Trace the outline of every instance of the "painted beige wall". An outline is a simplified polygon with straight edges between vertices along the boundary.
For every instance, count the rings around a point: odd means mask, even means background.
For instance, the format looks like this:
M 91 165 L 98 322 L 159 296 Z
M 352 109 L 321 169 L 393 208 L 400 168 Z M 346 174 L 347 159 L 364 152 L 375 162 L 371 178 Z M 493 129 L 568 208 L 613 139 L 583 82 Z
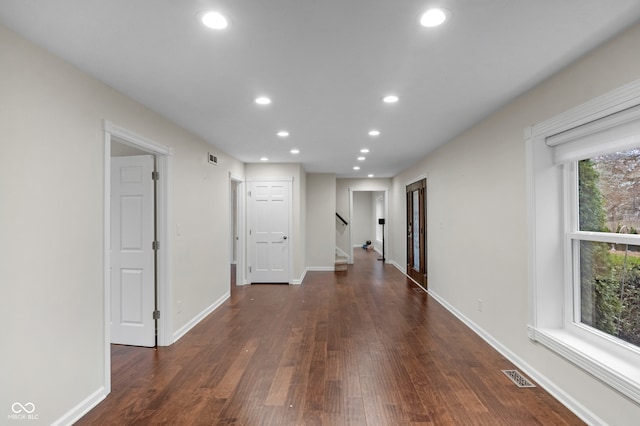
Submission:
M 640 24 L 625 33 L 520 97 L 485 120 L 424 158 L 417 164 L 394 178 L 390 210 L 392 232 L 390 251 L 393 261 L 400 265 L 406 264 L 405 240 L 401 237 L 406 227 L 404 212 L 404 187 L 421 175 L 428 175 L 428 245 L 429 289 L 459 311 L 532 368 L 553 382 L 561 391 L 609 424 L 624 425 L 635 423 L 640 416 L 640 407 L 615 392 L 545 348 L 530 341 L 526 333 L 529 309 L 527 263 L 527 208 L 526 204 L 524 128 L 549 118 L 640 77 Z M 482 299 L 482 313 L 477 310 L 477 299 Z
M 303 276 L 306 266 L 306 245 L 305 241 L 306 233 L 306 173 L 301 165 L 292 163 L 254 163 L 245 165 L 246 179 L 257 178 L 263 179 L 268 178 L 282 178 L 289 177 L 293 178 L 293 191 L 292 195 L 293 213 L 293 248 L 293 267 L 292 276 L 294 281 L 299 279 Z
M 240 162 L 197 139 L 183 137 L 176 132 L 172 135 L 165 132 L 166 141 L 181 141 L 173 146 L 173 229 L 174 287 L 173 294 L 174 304 L 173 315 L 174 331 L 177 332 L 197 315 L 210 308 L 229 292 L 231 255 L 230 250 L 230 189 L 229 172 L 235 176 L 244 176 L 243 166 Z M 211 165 L 207 160 L 208 151 L 218 156 L 218 166 Z
M 311 269 L 333 268 L 335 261 L 335 234 L 334 230 L 336 178 L 335 174 L 307 174 L 307 192 L 306 215 L 307 219 L 306 248 L 306 267 Z
M 174 306 L 181 299 L 181 313 L 173 312 L 174 331 L 184 325 L 229 291 L 228 172 L 244 176 L 243 165 L 165 119 L 0 26 L 0 148 L 0 285 L 3 299 L 0 320 L 5 325 L 0 332 L 2 346 L 0 368 L 0 416 L 4 416 L 13 402 L 34 402 L 41 424 L 50 424 L 63 416 L 87 398 L 99 394 L 104 384 L 105 359 L 104 270 L 104 144 L 103 119 L 173 149 L 173 230 L 176 222 L 182 224 L 180 236 L 174 236 L 173 280 Z M 213 168 L 205 163 L 207 150 L 220 156 L 220 166 Z

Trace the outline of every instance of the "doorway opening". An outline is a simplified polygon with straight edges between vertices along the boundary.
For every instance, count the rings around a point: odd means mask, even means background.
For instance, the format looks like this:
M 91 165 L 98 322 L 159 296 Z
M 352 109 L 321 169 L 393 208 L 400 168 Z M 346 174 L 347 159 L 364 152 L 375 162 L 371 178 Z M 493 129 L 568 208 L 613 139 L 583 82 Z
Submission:
M 427 229 L 426 228 L 426 179 L 422 179 L 406 186 L 407 244 L 407 264 L 406 271 L 407 275 L 423 287 L 427 288 L 426 242 Z
M 233 291 L 236 286 L 246 284 L 246 274 L 244 273 L 245 257 L 245 242 L 244 233 L 245 223 L 244 219 L 245 215 L 244 211 L 245 207 L 244 200 L 244 189 L 245 185 L 242 178 L 229 174 L 230 185 L 229 189 L 230 205 L 230 244 L 231 286 L 230 290 Z
M 105 371 L 104 376 L 105 394 L 111 391 L 111 359 L 113 295 L 112 276 L 113 247 L 112 226 L 116 226 L 120 236 L 124 236 L 124 240 L 118 241 L 118 247 L 128 255 L 151 251 L 153 259 L 149 270 L 136 266 L 126 266 L 126 274 L 119 270 L 124 280 L 120 282 L 117 295 L 118 302 L 125 311 L 125 317 L 130 324 L 138 320 L 135 315 L 152 318 L 153 345 L 141 344 L 141 346 L 167 346 L 173 343 L 171 328 L 171 296 L 170 263 L 172 242 L 168 228 L 170 199 L 169 184 L 171 177 L 171 149 L 142 137 L 105 120 L 104 125 L 104 156 L 105 160 L 104 175 L 104 287 L 105 343 L 104 347 Z M 124 194 L 118 212 L 118 219 L 112 225 L 112 198 L 114 190 L 118 191 L 112 180 L 112 166 L 121 163 L 124 158 L 135 163 L 119 166 L 117 179 L 122 182 L 129 183 L 139 180 L 140 175 L 154 172 L 150 176 L 155 182 L 153 193 L 155 208 L 151 208 L 151 217 L 146 213 L 135 213 L 149 210 L 141 207 L 146 201 L 140 194 Z M 150 293 L 141 294 L 143 276 L 152 275 L 154 288 Z M 115 223 L 125 217 L 126 224 Z M 153 230 L 140 231 L 144 226 Z M 140 232 L 129 233 L 132 229 Z M 122 320 L 122 310 L 118 315 Z M 152 238 L 147 242 L 148 234 Z M 146 307 L 138 309 L 142 304 Z
M 370 188 L 349 188 L 349 263 L 353 264 L 355 260 L 354 250 L 368 249 L 377 252 L 381 257 L 383 254 L 383 243 L 385 239 L 388 241 L 388 227 L 381 224 L 380 220 L 383 219 L 386 224 L 388 212 L 388 188 L 384 187 L 372 187 Z M 386 262 L 386 258 L 382 261 Z

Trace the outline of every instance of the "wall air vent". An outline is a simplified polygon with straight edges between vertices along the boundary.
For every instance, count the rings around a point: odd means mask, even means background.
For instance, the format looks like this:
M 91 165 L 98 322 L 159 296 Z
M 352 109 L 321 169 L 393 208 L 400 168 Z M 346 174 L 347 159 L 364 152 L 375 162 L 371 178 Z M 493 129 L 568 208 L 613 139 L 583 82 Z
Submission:
M 208 153 L 208 161 L 209 163 L 214 165 L 218 165 L 218 157 L 210 153 Z

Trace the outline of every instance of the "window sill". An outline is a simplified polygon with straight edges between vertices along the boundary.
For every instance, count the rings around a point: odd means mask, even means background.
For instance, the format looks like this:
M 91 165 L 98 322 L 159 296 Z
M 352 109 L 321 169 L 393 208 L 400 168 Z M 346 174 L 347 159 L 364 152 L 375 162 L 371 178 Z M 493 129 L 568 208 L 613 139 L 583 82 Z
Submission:
M 640 364 L 612 354 L 611 351 L 600 346 L 586 341 L 578 336 L 564 329 L 543 329 L 530 326 L 528 332 L 531 339 L 547 347 L 581 368 L 611 387 L 636 402 L 640 404 Z

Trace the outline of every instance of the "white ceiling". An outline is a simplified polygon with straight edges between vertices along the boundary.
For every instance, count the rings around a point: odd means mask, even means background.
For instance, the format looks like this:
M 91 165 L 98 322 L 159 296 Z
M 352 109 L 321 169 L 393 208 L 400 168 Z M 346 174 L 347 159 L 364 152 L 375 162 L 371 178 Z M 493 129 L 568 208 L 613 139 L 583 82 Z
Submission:
M 640 19 L 640 0 L 156 0 L 0 0 L 0 22 L 99 79 L 186 128 L 222 150 L 249 164 L 266 155 L 270 162 L 301 162 L 307 172 L 334 172 L 340 177 L 393 176 L 531 87 Z M 433 5 L 449 9 L 451 18 L 440 28 L 422 28 L 418 22 L 421 13 Z M 200 25 L 197 15 L 209 8 L 223 12 L 231 21 L 228 29 L 216 32 Z M 372 149 L 358 172 L 352 170 L 361 147 Z M 274 100 L 270 106 L 256 106 L 254 97 L 265 94 Z M 384 104 L 380 98 L 391 92 L 401 97 L 397 104 Z M 283 128 L 291 132 L 287 140 L 275 136 Z M 382 133 L 376 138 L 367 135 L 374 127 Z M 299 156 L 288 153 L 293 147 L 300 149 Z

